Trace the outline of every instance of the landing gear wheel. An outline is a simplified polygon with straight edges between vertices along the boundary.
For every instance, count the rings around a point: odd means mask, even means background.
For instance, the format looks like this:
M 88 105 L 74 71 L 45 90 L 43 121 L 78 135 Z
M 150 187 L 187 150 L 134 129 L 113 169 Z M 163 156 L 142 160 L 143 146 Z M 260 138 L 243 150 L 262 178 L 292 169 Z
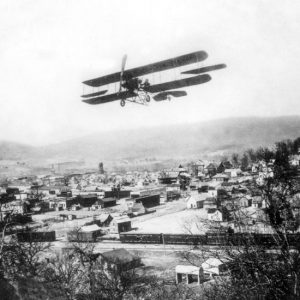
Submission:
M 146 98 L 146 102 L 150 102 L 151 99 L 149 95 L 146 95 L 145 100 Z
M 121 106 L 124 107 L 126 102 L 125 101 L 123 98 L 120 103 Z

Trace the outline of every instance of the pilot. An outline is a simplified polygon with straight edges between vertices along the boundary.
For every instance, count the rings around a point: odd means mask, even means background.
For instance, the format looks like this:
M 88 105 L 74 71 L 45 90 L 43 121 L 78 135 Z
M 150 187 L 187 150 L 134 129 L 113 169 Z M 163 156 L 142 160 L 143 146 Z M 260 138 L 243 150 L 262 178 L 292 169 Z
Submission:
M 142 86 L 144 89 L 150 86 L 149 80 L 147 79 L 145 79 L 144 84 L 143 82 Z

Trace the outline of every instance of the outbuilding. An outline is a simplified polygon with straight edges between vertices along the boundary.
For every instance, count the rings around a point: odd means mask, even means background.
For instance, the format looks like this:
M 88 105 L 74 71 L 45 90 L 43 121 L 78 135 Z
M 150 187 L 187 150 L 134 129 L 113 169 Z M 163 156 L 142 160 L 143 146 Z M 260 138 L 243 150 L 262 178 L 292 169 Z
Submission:
M 195 282 L 198 284 L 199 284 L 204 281 L 204 274 L 203 269 L 204 268 L 191 265 L 177 265 L 175 269 L 176 275 L 176 284 L 178 284 L 182 282 L 185 278 L 187 284 L 189 284 Z
M 187 209 L 192 209 L 203 208 L 203 199 L 202 201 L 198 198 L 194 196 L 190 196 L 187 201 Z
M 119 233 L 129 231 L 132 229 L 131 226 L 131 221 L 128 216 L 121 216 L 123 217 L 114 218 L 111 223 L 111 232 L 114 233 Z
M 217 258 L 209 258 L 201 265 L 203 269 L 204 274 L 207 274 L 211 276 L 216 275 L 220 275 L 224 274 L 227 270 L 228 269 L 226 263 Z
M 99 201 L 101 205 L 102 209 L 103 208 L 111 207 L 116 205 L 116 198 L 102 198 L 104 199 L 100 199 Z

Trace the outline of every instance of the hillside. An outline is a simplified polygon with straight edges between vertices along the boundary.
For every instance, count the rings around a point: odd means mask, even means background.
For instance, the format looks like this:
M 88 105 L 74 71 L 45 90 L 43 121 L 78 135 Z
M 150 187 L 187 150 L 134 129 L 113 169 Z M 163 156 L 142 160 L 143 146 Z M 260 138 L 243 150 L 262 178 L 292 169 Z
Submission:
M 229 152 L 238 151 L 251 147 L 255 148 L 259 146 L 271 146 L 277 141 L 285 139 L 293 139 L 300 136 L 300 116 L 293 116 L 291 117 L 261 118 L 245 118 L 225 119 L 189 124 L 182 124 L 153 128 L 138 128 L 134 130 L 124 130 L 109 132 L 100 132 L 95 135 L 91 135 L 57 144 L 40 147 L 31 147 L 15 143 L 5 142 L 0 142 L 0 159 L 19 160 L 37 160 L 41 161 L 58 160 L 79 160 L 92 161 L 124 159 L 135 159 L 152 158 L 161 159 L 199 157 L 212 154 L 221 154 Z
M 266 146 L 271 146 L 277 141 L 285 139 L 293 139 L 300 136 L 300 117 L 261 118 L 246 118 L 226 119 L 188 124 L 184 124 L 153 128 L 143 128 L 127 131 L 102 132 L 96 135 L 92 135 L 58 144 L 45 147 L 39 151 L 45 157 L 61 156 L 67 154 L 69 158 L 97 160 L 129 159 L 136 158 L 155 157 L 161 159 L 200 156 L 203 154 L 218 153 L 238 151 L 251 147 Z

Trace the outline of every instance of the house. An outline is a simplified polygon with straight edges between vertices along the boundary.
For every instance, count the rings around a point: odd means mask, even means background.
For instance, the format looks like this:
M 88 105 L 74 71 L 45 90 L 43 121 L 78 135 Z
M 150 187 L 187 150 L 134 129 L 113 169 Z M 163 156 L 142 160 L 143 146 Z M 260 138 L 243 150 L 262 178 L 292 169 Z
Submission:
M 121 249 L 116 249 L 106 252 L 101 253 L 98 258 L 102 265 L 104 270 L 108 276 L 113 276 L 115 280 L 117 275 L 118 276 L 119 276 L 121 272 L 125 272 L 136 268 L 140 266 L 141 266 L 141 260 L 139 257 L 132 254 L 124 248 L 119 248 Z
M 20 214 L 22 215 L 27 212 L 27 206 L 25 202 L 19 200 L 15 201 L 17 200 L 2 204 L 0 213 L 1 215 L 1 219 L 6 216 L 6 215 L 11 213 L 16 214 Z
M 190 189 L 193 190 L 197 190 L 199 186 L 199 179 L 192 179 L 190 182 Z
M 162 171 L 159 176 L 158 179 L 160 184 L 169 184 L 176 183 L 178 179 L 179 173 L 178 171 Z
M 295 166 L 299 166 L 300 162 L 300 156 L 299 154 L 297 155 L 292 155 L 289 157 L 289 161 L 290 165 Z
M 252 202 L 252 198 L 250 196 L 246 195 L 246 196 L 241 197 L 238 202 L 240 207 L 247 207 L 251 206 Z
M 123 217 L 119 217 L 113 218 L 113 219 L 111 223 L 111 230 L 109 230 L 113 233 L 119 233 L 129 231 L 132 229 L 131 226 L 131 220 L 126 216 L 121 216 Z
M 228 270 L 227 265 L 227 264 L 219 259 L 215 258 L 209 258 L 201 265 L 203 269 L 204 274 L 207 274 L 211 276 L 216 275 L 221 275 L 225 273 Z
M 132 207 L 129 209 L 127 214 L 132 217 L 142 215 L 146 213 L 147 212 L 145 207 L 144 207 L 142 203 L 134 203 Z
M 173 192 L 179 192 L 180 194 L 180 184 L 176 183 L 174 183 L 172 184 L 166 185 L 166 192 L 172 191 Z
M 242 171 L 239 169 L 225 169 L 224 172 L 224 174 L 228 175 L 230 178 L 234 178 L 237 177 L 242 174 Z
M 145 196 L 137 198 L 135 200 L 136 203 L 142 203 L 145 208 L 149 208 L 160 205 L 160 194 L 155 194 L 153 195 Z
M 194 196 L 190 196 L 187 201 L 187 209 L 190 209 L 203 208 L 203 203 L 204 201 Z
M 57 196 L 61 194 L 61 190 L 65 187 L 61 185 L 52 185 L 50 186 L 44 186 L 38 187 L 34 186 L 31 188 L 37 191 L 37 192 L 41 192 L 45 197 L 53 197 Z
M 207 192 L 209 197 L 217 197 L 217 189 L 214 187 L 210 186 L 209 185 L 208 190 Z
M 104 191 L 104 198 L 117 198 L 117 199 L 129 197 L 131 192 L 131 190 L 121 190 L 120 187 L 114 187 L 110 190 L 108 190 Z
M 102 235 L 101 228 L 97 226 L 99 225 L 93 224 L 91 225 L 89 225 L 81 227 L 79 231 L 74 231 L 68 232 L 68 240 L 71 241 L 93 242 L 95 242 L 98 237 Z
M 20 194 L 15 194 L 16 201 L 17 200 L 26 200 L 27 198 L 27 193 L 18 193 Z
M 217 203 L 215 198 L 206 198 L 203 202 L 203 208 L 207 210 L 210 209 L 217 209 Z
M 96 194 L 90 194 L 86 195 L 79 195 L 74 198 L 72 202 L 75 204 L 79 204 L 83 207 L 90 207 L 95 204 L 98 200 L 98 198 Z
M 113 217 L 109 214 L 101 214 L 101 215 L 97 217 L 97 220 L 101 221 L 100 222 L 100 226 L 105 226 L 105 227 L 109 226 L 113 219 Z
M 49 209 L 52 210 L 58 210 L 56 211 L 62 210 L 66 210 L 67 208 L 67 203 L 66 199 L 56 198 L 49 200 Z
M 192 164 L 191 166 L 193 175 L 197 177 L 202 174 L 204 173 L 204 167 L 205 165 L 203 161 L 202 160 L 198 160 L 198 161 Z
M 99 201 L 101 205 L 102 209 L 103 208 L 111 207 L 116 205 L 116 199 L 114 198 L 102 198 L 104 199 L 100 199 Z
M 211 209 L 211 208 L 207 210 L 207 217 L 209 221 L 221 222 L 223 221 L 223 217 L 222 212 L 217 209 L 213 209 L 215 208 Z
M 217 171 L 217 165 L 214 163 L 209 163 L 206 167 L 204 171 L 205 172 L 211 177 L 215 175 L 216 175 Z
M 138 198 L 148 196 L 158 195 L 157 194 L 163 195 L 166 193 L 167 187 L 155 187 L 153 188 L 141 189 L 134 191 L 133 190 L 130 194 L 130 198 Z M 180 185 L 176 184 L 171 184 L 167 186 L 172 188 L 171 189 L 171 190 L 175 190 L 179 189 L 180 192 Z M 170 190 L 169 188 L 168 190 Z
M 229 176 L 225 174 L 217 174 L 215 175 L 211 178 L 215 181 L 223 182 L 227 182 L 229 180 Z
M 233 168 L 232 164 L 228 161 L 225 161 L 221 162 L 217 169 L 217 173 L 223 173 L 226 169 L 230 169 Z
M 250 205 L 254 208 L 262 208 L 263 206 L 263 201 L 261 196 L 254 196 L 252 199 L 252 205 Z
M 181 192 L 179 191 L 167 191 L 166 196 L 167 199 L 165 200 L 169 201 L 178 200 L 181 196 Z

